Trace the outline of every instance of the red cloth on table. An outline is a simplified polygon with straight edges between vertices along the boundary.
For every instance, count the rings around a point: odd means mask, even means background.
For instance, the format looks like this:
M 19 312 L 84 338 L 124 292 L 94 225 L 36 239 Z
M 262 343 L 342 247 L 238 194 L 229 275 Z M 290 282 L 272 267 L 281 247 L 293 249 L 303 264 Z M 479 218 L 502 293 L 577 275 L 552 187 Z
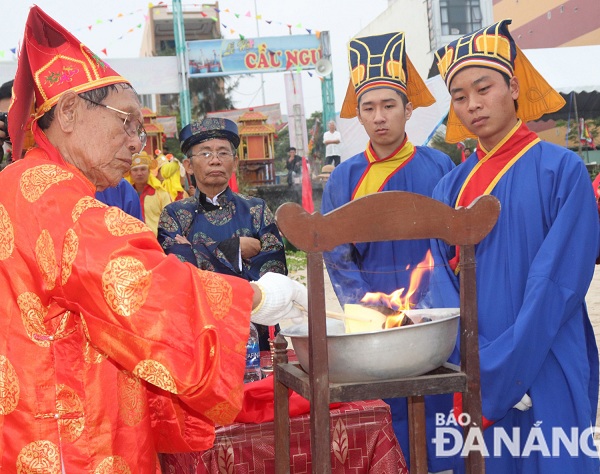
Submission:
M 270 376 L 259 381 L 248 383 L 244 385 L 244 395 L 242 409 L 234 421 L 237 423 L 262 423 L 274 420 L 274 377 Z M 290 417 L 298 416 L 310 412 L 310 402 L 302 396 L 291 390 L 289 390 L 288 400 Z M 330 409 L 341 405 L 338 403 L 330 404 Z

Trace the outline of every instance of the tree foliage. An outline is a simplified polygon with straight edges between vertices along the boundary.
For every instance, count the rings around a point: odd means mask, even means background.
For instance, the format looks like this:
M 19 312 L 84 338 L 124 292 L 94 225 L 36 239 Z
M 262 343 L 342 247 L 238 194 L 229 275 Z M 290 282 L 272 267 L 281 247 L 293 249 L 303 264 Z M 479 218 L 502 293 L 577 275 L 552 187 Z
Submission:
M 455 144 L 447 143 L 445 140 L 445 131 L 438 131 L 434 135 L 431 140 L 429 144 L 430 147 L 437 149 L 448 155 L 452 160 L 456 164 L 460 164 L 462 157 L 460 148 Z M 470 148 L 472 152 L 474 152 L 477 144 L 477 141 L 473 139 L 466 139 L 464 142 L 465 147 Z
M 324 156 L 325 148 L 323 141 L 323 134 L 322 111 L 315 111 L 306 121 L 308 139 L 310 143 L 314 126 L 315 134 L 313 141 L 311 154 L 322 160 Z M 290 146 L 289 129 L 287 126 L 277 133 L 275 144 L 275 154 L 276 160 L 275 164 L 277 172 L 285 170 L 285 163 L 288 156 L 288 150 Z M 315 128 L 315 123 L 317 124 Z
M 192 116 L 198 118 L 204 117 L 208 112 L 212 112 L 220 110 L 228 110 L 234 108 L 231 95 L 239 83 L 240 77 L 233 80 L 227 77 L 190 78 L 189 83 L 190 96 L 192 104 Z

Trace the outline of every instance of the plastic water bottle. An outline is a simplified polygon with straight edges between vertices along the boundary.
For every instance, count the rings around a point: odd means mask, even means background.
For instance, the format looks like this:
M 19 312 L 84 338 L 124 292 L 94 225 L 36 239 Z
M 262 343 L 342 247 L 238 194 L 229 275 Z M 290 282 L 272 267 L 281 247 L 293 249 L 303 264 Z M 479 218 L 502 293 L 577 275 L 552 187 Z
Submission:
M 260 361 L 260 355 L 258 331 L 253 323 L 250 323 L 250 332 L 246 347 L 246 365 L 244 377 L 244 383 L 245 383 L 261 380 Z

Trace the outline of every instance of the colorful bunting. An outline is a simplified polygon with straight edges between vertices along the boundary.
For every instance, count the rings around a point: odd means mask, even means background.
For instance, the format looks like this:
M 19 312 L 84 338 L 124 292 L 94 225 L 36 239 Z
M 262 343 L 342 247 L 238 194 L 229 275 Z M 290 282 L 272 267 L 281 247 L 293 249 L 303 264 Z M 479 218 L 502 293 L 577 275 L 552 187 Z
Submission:
M 76 32 L 82 29 L 86 28 L 91 32 L 95 25 L 101 25 L 105 23 L 112 23 L 116 20 L 142 12 L 146 24 L 150 20 L 146 9 L 139 9 L 135 11 L 126 13 L 118 13 L 115 17 L 107 18 L 100 18 L 95 20 L 95 23 L 86 26 L 86 27 L 74 30 Z M 237 12 L 233 12 L 228 8 L 223 10 L 216 7 L 211 7 L 215 14 L 224 13 L 232 14 L 238 19 L 242 16 L 253 18 L 252 12 L 249 10 L 244 14 Z M 294 27 L 291 23 L 284 23 L 275 21 L 276 24 L 287 27 L 291 35 L 292 28 L 303 29 L 309 34 L 313 34 L 313 30 L 309 28 L 304 28 L 301 23 L 297 23 Z M 208 18 L 215 22 L 219 21 L 218 16 L 212 16 L 201 10 L 199 13 L 204 18 Z M 269 25 L 273 24 L 274 20 L 263 20 L 263 15 L 258 14 L 254 15 L 254 19 L 264 21 Z M 167 4 L 161 1 L 157 3 L 148 2 L 147 8 L 150 9 L 157 5 L 161 6 Z M 138 23 L 135 28 L 127 29 L 127 33 L 133 33 L 136 28 L 141 30 L 143 23 Z M 200 6 L 205 9 L 209 7 L 205 4 L 197 3 L 190 3 L 194 6 Z M 230 27 L 229 31 L 232 35 L 236 34 L 236 30 Z M 0 49 L 0 57 L 4 58 L 6 52 Z M 17 48 L 10 48 L 11 54 L 16 54 Z M 314 32 L 317 38 L 320 38 L 320 31 L 316 30 Z M 107 55 L 107 47 L 100 50 L 103 54 Z M 238 32 L 240 39 L 244 40 L 246 36 Z M 118 41 L 124 39 L 125 35 L 122 35 L 117 38 Z M 228 29 L 227 25 L 221 23 L 222 28 Z M 312 77 L 313 73 L 308 73 Z

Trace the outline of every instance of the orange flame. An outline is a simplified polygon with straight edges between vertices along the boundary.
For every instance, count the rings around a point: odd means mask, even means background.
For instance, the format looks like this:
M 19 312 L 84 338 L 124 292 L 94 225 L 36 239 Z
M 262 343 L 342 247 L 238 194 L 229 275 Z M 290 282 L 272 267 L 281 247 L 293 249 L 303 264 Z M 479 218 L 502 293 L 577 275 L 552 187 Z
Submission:
M 394 318 L 390 322 L 390 326 L 386 321 L 386 327 L 393 327 L 392 324 L 400 325 L 405 315 L 402 311 L 410 309 L 415 306 L 417 302 L 411 302 L 410 299 L 417 290 L 423 278 L 430 272 L 433 267 L 433 256 L 429 250 L 422 261 L 417 265 L 411 273 L 408 289 L 402 288 L 396 290 L 389 295 L 384 293 L 378 292 L 366 293 L 360 303 L 364 303 L 384 306 L 400 313 L 395 316 L 388 316 L 388 319 Z

